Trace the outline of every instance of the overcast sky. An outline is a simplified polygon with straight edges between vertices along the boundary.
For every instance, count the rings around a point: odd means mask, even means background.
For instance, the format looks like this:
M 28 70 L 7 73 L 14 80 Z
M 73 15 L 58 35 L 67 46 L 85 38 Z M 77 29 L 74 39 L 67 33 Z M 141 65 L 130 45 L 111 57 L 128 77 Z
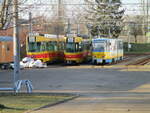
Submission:
M 33 13 L 34 11 L 33 16 L 40 15 L 50 15 L 54 12 L 57 12 L 56 9 L 55 10 L 52 11 L 52 9 L 54 9 L 51 5 L 43 6 L 45 5 L 35 5 L 38 4 L 44 3 L 45 4 L 56 4 L 58 3 L 58 0 L 28 0 L 27 4 L 34 4 L 34 9 L 32 9 L 32 11 Z M 138 3 L 142 0 L 122 0 L 123 5 L 124 4 L 123 6 L 126 11 L 126 14 L 139 14 L 141 9 L 141 8 Z M 81 5 L 68 5 L 66 6 L 70 8 L 67 8 L 67 11 L 71 13 L 78 13 L 78 9 L 80 9 Z M 83 0 L 63 0 L 65 4 L 66 3 L 67 5 L 67 3 L 70 4 L 81 4 L 85 1 Z M 25 14 L 24 12 L 23 16 L 29 13 L 27 12 L 29 11 L 25 11 Z M 134 4 L 135 2 L 136 4 L 136 5 Z M 55 9 L 56 7 L 56 5 L 55 5 Z
M 122 0 L 123 3 L 139 3 L 139 0 Z

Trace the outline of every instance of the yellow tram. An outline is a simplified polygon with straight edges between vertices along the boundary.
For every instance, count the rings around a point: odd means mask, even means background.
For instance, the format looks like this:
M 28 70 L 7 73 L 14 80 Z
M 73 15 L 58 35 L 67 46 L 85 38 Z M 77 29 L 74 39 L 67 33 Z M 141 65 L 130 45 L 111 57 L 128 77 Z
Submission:
M 27 43 L 26 45 L 27 57 L 30 57 L 34 59 L 38 59 L 44 62 L 49 63 L 47 62 L 63 61 L 64 59 L 64 50 L 65 42 L 65 38 L 64 36 L 60 36 L 58 39 L 56 35 L 46 34 L 36 34 L 32 35 L 30 34 L 27 38 L 26 43 Z
M 91 44 L 89 39 L 85 39 L 81 37 L 75 36 L 70 36 L 72 37 L 67 37 L 66 40 L 66 44 L 64 54 L 65 59 L 64 57 L 64 59 L 67 64 L 76 63 L 82 63 L 84 61 L 89 61 L 91 57 L 91 51 L 90 46 Z
M 115 62 L 119 60 L 123 60 L 123 41 L 121 39 L 117 39 L 101 38 L 95 38 L 97 39 L 92 39 L 92 61 L 94 64 L 101 63 L 110 63 Z

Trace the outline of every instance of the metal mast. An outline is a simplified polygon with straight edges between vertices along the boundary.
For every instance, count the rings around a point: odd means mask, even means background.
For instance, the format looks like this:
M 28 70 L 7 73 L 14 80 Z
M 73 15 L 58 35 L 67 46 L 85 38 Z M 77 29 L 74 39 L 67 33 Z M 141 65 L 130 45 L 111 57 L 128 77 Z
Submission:
M 13 0 L 13 15 L 14 13 L 13 18 L 13 38 L 14 52 L 14 83 L 15 83 L 19 80 L 20 72 L 20 45 L 19 41 L 20 43 L 19 39 L 19 35 L 18 22 L 18 0 Z

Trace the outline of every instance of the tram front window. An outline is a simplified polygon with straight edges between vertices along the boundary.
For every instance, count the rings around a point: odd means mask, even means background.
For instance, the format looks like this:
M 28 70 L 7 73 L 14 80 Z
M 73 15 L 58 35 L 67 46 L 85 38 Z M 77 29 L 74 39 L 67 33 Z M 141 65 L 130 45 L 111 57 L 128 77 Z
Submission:
M 82 45 L 78 43 L 67 43 L 66 46 L 66 52 L 81 52 L 82 50 Z
M 31 52 L 36 52 L 36 43 L 35 42 L 31 42 L 29 43 L 28 44 L 28 51 Z
M 66 52 L 75 52 L 75 43 L 67 43 L 66 46 Z
M 93 50 L 96 51 L 104 51 L 105 44 L 103 43 L 93 43 Z

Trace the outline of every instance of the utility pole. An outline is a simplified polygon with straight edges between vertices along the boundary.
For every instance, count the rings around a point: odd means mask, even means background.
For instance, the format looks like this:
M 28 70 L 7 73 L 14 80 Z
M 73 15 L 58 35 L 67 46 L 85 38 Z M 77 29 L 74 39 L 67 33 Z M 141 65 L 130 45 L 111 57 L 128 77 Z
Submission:
M 147 6 L 147 33 L 149 33 L 149 0 L 147 0 L 146 3 L 147 3 L 146 8 Z M 149 41 L 149 39 L 150 37 L 146 37 L 148 38 L 147 41 L 148 43 Z
M 19 36 L 18 21 L 18 0 L 13 0 L 13 15 L 14 13 L 13 18 L 13 45 L 14 49 L 13 47 L 14 51 L 13 50 L 14 54 L 14 84 L 16 88 L 16 84 L 15 84 L 20 78 L 19 79 L 20 73 L 20 45 Z
M 141 14 L 144 18 L 143 19 L 143 33 L 146 38 L 146 33 L 145 35 L 146 31 L 145 33 L 146 24 L 146 20 L 145 7 L 145 0 L 141 0 L 141 4 L 142 8 Z
M 147 6 L 147 29 L 149 26 L 148 27 L 149 23 L 149 0 L 147 0 L 147 1 L 146 4 L 147 2 L 146 8 Z
M 32 33 L 32 14 L 33 13 L 29 12 L 29 33 L 33 34 Z
M 62 0 L 58 0 L 58 19 L 62 20 L 61 19 L 62 13 Z
M 71 23 L 69 18 L 68 20 L 68 24 L 67 31 L 67 35 L 70 34 L 71 34 Z
M 80 24 L 78 22 L 77 27 L 77 35 L 81 34 L 80 33 Z
M 57 38 L 59 38 L 60 30 L 60 25 L 62 18 L 61 20 L 62 16 L 61 18 L 62 14 L 62 0 L 58 0 L 58 4 L 57 15 L 57 25 L 56 30 L 57 34 Z
M 14 90 L 16 93 L 19 92 L 19 91 L 21 87 L 21 85 L 26 85 L 27 91 L 29 93 L 31 93 L 33 88 L 31 81 L 27 80 L 20 80 L 20 43 L 19 36 L 18 21 L 18 0 L 13 0 L 13 46 L 14 52 L 13 50 L 14 54 L 14 81 L 13 79 L 14 85 Z
M 131 22 L 129 22 L 128 27 L 128 52 L 129 52 L 131 48 L 130 39 L 131 29 L 130 27 L 131 25 L 130 26 Z

